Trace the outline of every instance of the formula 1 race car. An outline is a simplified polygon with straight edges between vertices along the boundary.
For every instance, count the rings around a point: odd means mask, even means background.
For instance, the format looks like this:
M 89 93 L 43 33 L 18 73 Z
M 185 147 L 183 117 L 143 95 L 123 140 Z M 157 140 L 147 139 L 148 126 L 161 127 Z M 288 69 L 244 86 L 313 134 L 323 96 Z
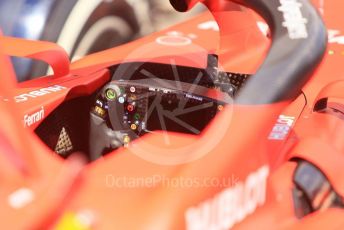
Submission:
M 342 229 L 344 225 L 344 185 L 340 178 L 344 171 L 344 82 L 341 62 L 344 57 L 341 14 L 344 3 L 339 0 L 318 1 L 300 0 L 169 0 L 177 11 L 187 11 L 201 1 L 209 10 L 183 23 L 124 45 L 87 56 L 71 64 L 65 51 L 53 43 L 26 40 L 4 36 L 0 37 L 1 65 L 0 144 L 0 171 L 1 227 L 5 229 L 254 229 Z M 44 61 L 52 67 L 55 74 L 20 83 L 16 82 L 7 56 L 17 56 Z

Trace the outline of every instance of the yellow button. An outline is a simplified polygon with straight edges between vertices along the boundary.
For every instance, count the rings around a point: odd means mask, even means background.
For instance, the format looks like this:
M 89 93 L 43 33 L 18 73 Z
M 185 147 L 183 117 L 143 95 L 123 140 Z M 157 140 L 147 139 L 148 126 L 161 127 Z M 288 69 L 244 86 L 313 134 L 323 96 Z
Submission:
M 131 127 L 132 130 L 136 130 L 137 129 L 137 125 L 136 124 L 132 124 Z

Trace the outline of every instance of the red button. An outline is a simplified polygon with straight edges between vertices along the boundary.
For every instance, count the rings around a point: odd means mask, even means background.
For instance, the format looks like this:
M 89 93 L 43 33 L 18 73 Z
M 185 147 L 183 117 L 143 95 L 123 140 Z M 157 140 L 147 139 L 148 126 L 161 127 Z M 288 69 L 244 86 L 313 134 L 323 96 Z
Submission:
M 134 106 L 132 105 L 128 105 L 127 108 L 128 111 L 130 112 L 134 111 Z

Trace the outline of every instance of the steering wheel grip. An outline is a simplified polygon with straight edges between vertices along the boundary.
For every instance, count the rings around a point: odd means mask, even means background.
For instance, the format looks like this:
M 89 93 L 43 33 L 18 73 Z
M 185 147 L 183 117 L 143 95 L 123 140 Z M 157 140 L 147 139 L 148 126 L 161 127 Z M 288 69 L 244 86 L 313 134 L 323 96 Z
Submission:
M 327 41 L 327 33 L 323 22 L 317 11 L 308 0 L 232 0 L 235 2 L 251 8 L 262 16 L 266 21 L 271 31 L 272 37 L 272 44 L 263 64 L 254 76 L 252 76 L 235 99 L 235 104 L 268 104 L 295 99 L 299 94 L 303 86 L 307 82 L 318 65 L 321 61 L 326 49 Z M 202 2 L 211 10 L 216 9 L 218 12 L 221 0 L 170 0 L 171 4 L 179 11 L 186 11 L 193 7 L 197 2 Z M 220 26 L 229 22 L 217 21 Z

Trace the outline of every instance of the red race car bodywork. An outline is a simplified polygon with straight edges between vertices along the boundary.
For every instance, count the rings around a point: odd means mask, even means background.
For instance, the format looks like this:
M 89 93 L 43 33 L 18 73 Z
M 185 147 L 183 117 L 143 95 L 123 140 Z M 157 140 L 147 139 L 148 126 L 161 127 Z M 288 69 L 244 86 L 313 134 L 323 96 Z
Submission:
M 321 31 L 322 25 L 309 20 L 319 16 L 306 0 L 282 1 L 271 1 L 270 7 L 278 6 L 278 16 L 285 20 L 284 32 L 290 36 L 278 34 L 277 23 L 270 33 L 267 25 L 260 16 L 250 10 L 226 1 L 210 1 L 205 3 L 211 10 L 183 23 L 122 46 L 91 55 L 71 64 L 63 50 L 54 44 L 4 37 L 0 37 L 2 83 L 0 88 L 3 99 L 0 110 L 1 186 L 0 190 L 2 227 L 14 229 L 238 229 L 262 228 L 267 229 L 341 229 L 344 225 L 344 185 L 341 180 L 344 162 L 344 84 L 341 65 L 344 55 L 344 39 L 340 31 L 344 31 L 344 25 L 340 19 L 344 2 L 337 0 L 311 2 L 319 9 L 328 30 L 328 45 Z M 131 63 L 150 63 L 200 69 L 208 69 L 210 55 L 217 56 L 219 64 L 218 69 L 224 72 L 252 75 L 242 90 L 232 104 L 218 108 L 219 112 L 199 135 L 174 132 L 168 132 L 168 144 L 164 132 L 149 133 L 87 164 L 77 152 L 64 160 L 46 145 L 50 136 L 40 132 L 45 123 L 69 102 L 77 100 L 68 111 L 81 121 L 84 114 L 78 108 L 79 98 L 94 98 L 100 89 L 114 79 L 115 74 L 130 75 Z M 42 60 L 52 65 L 54 75 L 17 84 L 5 54 Z M 288 16 L 296 20 L 299 15 L 305 27 L 321 28 L 313 34 L 309 31 L 305 44 L 299 45 L 298 41 L 302 28 L 295 28 L 295 22 L 288 22 Z M 275 74 L 263 87 L 252 93 L 253 79 L 263 79 L 259 74 L 264 69 Z M 198 1 L 171 1 L 178 10 L 185 10 Z M 289 53 L 271 58 L 273 51 L 267 55 L 270 46 L 272 51 L 275 46 L 284 47 Z M 289 73 L 299 73 L 294 85 L 280 80 Z M 239 2 L 256 9 L 254 1 Z M 264 97 L 275 90 L 277 92 L 271 100 Z M 289 12 L 290 8 L 301 11 L 295 15 Z M 89 142 L 96 142 L 101 140 L 90 138 Z M 301 71 L 294 66 L 303 64 Z M 119 66 L 125 66 L 124 72 Z M 278 94 L 282 91 L 291 93 Z

